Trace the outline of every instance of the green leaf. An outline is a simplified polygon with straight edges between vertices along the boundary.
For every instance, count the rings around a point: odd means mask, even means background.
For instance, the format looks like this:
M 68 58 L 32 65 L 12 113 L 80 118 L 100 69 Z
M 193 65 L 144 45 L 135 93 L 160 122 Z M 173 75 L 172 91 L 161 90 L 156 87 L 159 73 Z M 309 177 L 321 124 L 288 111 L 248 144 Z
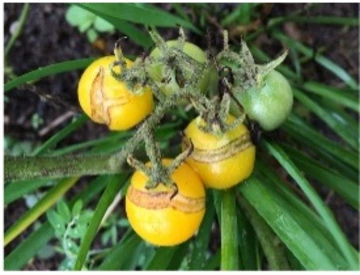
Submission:
M 346 121 L 340 122 L 335 120 L 329 112 L 322 107 L 299 90 L 293 88 L 294 96 L 302 103 L 314 113 L 321 119 L 338 135 L 352 147 L 355 149 L 358 147 L 358 140 L 357 133 L 351 128 L 347 125 Z
M 87 38 L 90 43 L 94 43 L 98 37 L 98 33 L 92 28 L 91 28 L 87 30 L 86 34 Z
M 78 30 L 79 28 L 80 33 L 84 33 L 85 31 L 89 29 L 93 22 L 92 23 L 92 19 L 91 21 L 82 21 L 78 26 Z
M 20 270 L 31 258 L 35 256 L 38 251 L 47 244 L 54 235 L 54 231 L 52 227 L 49 222 L 45 222 L 41 227 L 33 232 L 12 251 L 5 259 L 4 263 L 5 269 L 10 270 Z M 82 200 L 86 204 L 102 190 L 105 186 L 106 181 L 104 181 L 105 176 L 101 176 L 90 182 L 85 190 L 76 195 L 73 199 L 70 204 L 71 205 L 78 200 Z
M 211 270 L 215 270 L 219 268 L 220 267 L 221 255 L 221 249 L 218 249 L 214 255 L 212 255 L 206 263 L 204 267 L 204 271 Z
M 67 204 L 62 200 L 58 202 L 57 209 L 58 214 L 62 217 L 63 221 L 65 221 L 65 223 L 69 223 L 71 219 L 71 213 L 69 208 Z
M 49 191 L 46 194 L 36 205 L 25 213 L 5 232 L 4 241 L 5 247 L 9 243 L 31 225 L 35 221 L 45 212 L 59 200 L 63 195 L 67 191 L 77 182 L 78 178 L 74 177 L 75 178 L 69 178 L 61 180 L 60 182 Z
M 133 4 L 121 3 L 109 3 L 105 4 L 91 3 L 80 3 L 76 4 L 95 13 L 96 14 L 100 13 L 117 18 L 123 20 L 146 25 L 150 25 L 162 27 L 175 27 L 178 25 L 188 28 L 195 32 L 199 34 L 201 32 L 189 22 L 182 19 L 167 12 L 152 6 L 149 9 L 148 5 L 140 7 Z
M 31 258 L 42 248 L 47 244 L 54 235 L 54 231 L 50 223 L 44 223 L 39 229 L 34 231 L 13 250 L 10 254 L 5 257 L 4 264 L 4 270 L 20 270 L 29 260 Z
M 52 64 L 48 66 L 43 67 L 27 73 L 16 78 L 8 82 L 4 86 L 4 92 L 6 92 L 21 85 L 25 84 L 31 81 L 36 81 L 42 78 L 53 75 L 70 71 L 73 71 L 77 69 L 82 69 L 86 67 L 96 59 L 94 58 L 86 58 L 84 59 L 80 59 L 68 61 Z
M 97 31 L 102 32 L 113 32 L 115 29 L 113 25 L 107 21 L 100 17 L 96 17 L 94 24 L 94 27 Z
M 77 200 L 73 206 L 72 211 L 72 216 L 74 217 L 79 216 L 83 207 L 83 201 L 81 200 Z
M 136 256 L 134 255 L 139 255 L 137 248 L 143 245 L 143 243 L 140 238 L 136 233 L 130 229 L 122 239 L 119 244 L 112 249 L 104 260 L 98 268 L 98 270 L 122 270 L 122 267 L 128 262 Z
M 348 91 L 334 87 L 329 86 L 319 83 L 311 81 L 304 83 L 302 87 L 307 91 L 321 96 L 325 98 L 327 98 L 335 102 L 340 105 L 347 107 L 352 110 L 356 112 L 360 112 L 359 111 L 358 99 L 356 95 L 353 91 Z
M 319 54 L 314 54 L 314 50 L 313 50 L 299 42 L 285 35 L 279 31 L 274 31 L 270 34 L 275 38 L 286 44 L 289 47 L 294 48 L 303 54 L 307 57 L 310 58 L 314 57 L 315 62 L 319 63 L 321 65 L 326 69 L 330 71 L 335 75 L 345 82 L 350 87 L 355 90 L 359 89 L 358 83 L 342 68 L 338 65 L 325 57 Z
M 125 181 L 128 176 L 126 173 L 121 175 L 115 175 L 109 178 L 108 184 L 105 190 L 98 203 L 92 219 L 90 223 L 89 227 L 83 240 L 77 258 L 74 268 L 74 270 L 81 270 L 92 242 L 98 230 L 100 224 L 106 211 L 125 182 Z
M 57 234 L 57 236 L 61 236 L 65 231 L 65 227 L 66 221 L 64 221 L 62 217 L 56 212 L 54 210 L 50 210 L 46 213 L 47 217 L 47 218 L 53 228 Z
M 86 115 L 81 115 L 77 117 L 76 117 L 71 123 L 55 134 L 45 142 L 42 145 L 32 152 L 31 156 L 37 156 L 44 153 L 48 150 L 55 146 L 55 145 L 66 137 L 74 131 L 76 130 L 86 123 L 88 119 Z
M 148 264 L 144 269 L 145 270 L 166 270 L 174 254 L 178 248 L 178 246 L 174 246 L 172 247 L 161 247 L 157 248 L 156 252 Z
M 330 232 L 336 241 L 340 249 L 350 265 L 351 269 L 358 270 L 358 262 L 357 257 L 354 253 L 353 249 L 349 243 L 345 235 L 340 228 L 335 219 L 333 215 L 329 209 L 321 199 L 313 188 L 307 180 L 303 176 L 296 166 L 295 166 L 291 160 L 279 146 L 277 145 L 266 142 L 263 143 L 267 149 L 280 163 L 288 173 L 292 176 L 299 186 L 304 192 L 316 210 L 322 218 L 329 229 Z
M 347 269 L 348 267 L 342 256 L 337 253 L 337 248 L 332 246 L 323 235 L 319 234 L 315 229 L 312 221 L 304 218 L 289 201 L 285 199 L 282 193 L 278 193 L 274 186 L 266 181 L 259 181 L 254 175 L 239 186 L 241 193 L 272 228 L 277 235 L 292 252 L 307 270 L 328 270 Z
M 331 170 L 316 162 L 314 159 L 310 158 L 304 154 L 288 145 L 284 144 L 286 150 L 295 162 L 309 178 L 312 178 L 318 181 L 327 186 L 333 190 L 341 196 L 356 209 L 359 209 L 358 200 L 359 202 L 359 187 L 357 183 L 352 181 L 348 179 L 343 175 L 336 173 L 332 170 Z
M 30 180 L 24 181 L 12 182 L 5 186 L 4 193 L 4 204 L 7 205 L 13 202 L 18 199 L 22 198 L 25 195 L 35 190 L 52 182 L 51 180 L 47 179 L 42 179 L 38 180 Z
M 178 270 L 180 269 L 183 262 L 187 260 L 186 256 L 188 252 L 189 248 L 189 243 L 190 243 L 189 241 L 179 245 L 172 258 L 168 265 L 167 270 Z
M 340 146 L 335 142 L 331 140 L 327 137 L 323 135 L 316 129 L 312 126 L 307 123 L 302 119 L 293 113 L 291 113 L 286 121 L 282 127 L 291 135 L 301 142 L 301 144 L 311 148 L 315 150 L 322 149 L 328 152 L 334 156 L 340 161 L 343 161 L 352 167 L 357 169 L 358 158 L 356 153 L 342 146 Z M 301 129 L 301 131 L 298 130 Z
M 237 208 L 237 218 L 239 231 L 238 232 L 238 236 L 239 248 L 240 258 L 242 261 L 242 265 L 244 270 L 257 270 L 256 253 L 256 242 L 257 238 L 253 229 L 249 221 L 238 205 Z
M 79 26 L 84 22 L 90 22 L 90 24 L 92 23 L 95 18 L 95 15 L 92 13 L 82 8 L 75 5 L 71 5 L 68 9 L 65 16 L 67 22 L 72 26 Z
M 189 256 L 189 260 L 188 269 L 191 270 L 202 270 L 205 264 L 206 256 L 206 252 L 209 245 L 212 227 L 215 215 L 215 209 L 212 197 L 210 192 L 207 192 L 206 207 L 206 212 L 200 227 L 196 236 L 193 240 L 194 246 Z
M 273 231 L 244 198 L 238 198 L 238 202 L 244 210 L 255 231 L 259 241 L 263 249 L 265 255 L 268 261 L 271 270 L 289 270 L 290 268 L 285 255 L 286 250 L 284 249 L 283 245 L 279 240 Z

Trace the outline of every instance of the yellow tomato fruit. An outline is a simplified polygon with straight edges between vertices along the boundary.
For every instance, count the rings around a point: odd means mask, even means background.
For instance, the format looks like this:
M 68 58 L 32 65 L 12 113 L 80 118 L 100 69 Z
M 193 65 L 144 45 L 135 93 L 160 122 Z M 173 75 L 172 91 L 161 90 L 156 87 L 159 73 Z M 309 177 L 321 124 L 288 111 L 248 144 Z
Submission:
M 150 88 L 145 87 L 145 91 L 140 95 L 135 95 L 130 92 L 125 83 L 117 81 L 111 74 L 110 66 L 115 60 L 115 56 L 106 56 L 94 61 L 83 73 L 79 82 L 78 89 L 78 94 L 79 102 L 84 112 L 94 121 L 101 124 L 106 124 L 112 130 L 126 130 L 136 125 L 152 112 L 154 105 L 152 92 Z M 115 72 L 120 73 L 120 68 L 117 66 L 113 68 Z M 127 67 L 132 66 L 132 61 L 126 60 Z
M 171 246 L 179 244 L 191 238 L 198 229 L 205 213 L 205 192 L 204 187 L 199 177 L 189 165 L 182 163 L 171 175 L 172 180 L 177 184 L 178 192 L 172 199 L 171 197 L 174 193 L 174 189 L 160 184 L 156 187 L 149 190 L 145 188 L 148 178 L 142 171 L 136 171 L 132 177 L 130 186 L 127 192 L 126 199 L 126 211 L 128 219 L 132 227 L 138 235 L 151 244 L 159 246 Z M 167 165 L 171 164 L 171 159 L 164 159 L 162 164 Z
M 255 158 L 255 147 L 252 143 L 250 133 L 244 124 L 242 124 L 225 133 L 220 137 L 214 135 L 210 133 L 204 132 L 197 126 L 205 123 L 199 116 L 191 122 L 185 130 L 185 137 L 191 140 L 194 146 L 194 150 L 190 156 L 185 161 L 197 172 L 204 183 L 207 187 L 218 189 L 227 189 L 239 183 L 251 175 L 254 166 Z M 228 122 L 232 122 L 235 118 L 229 115 Z M 183 142 L 185 145 L 186 139 Z

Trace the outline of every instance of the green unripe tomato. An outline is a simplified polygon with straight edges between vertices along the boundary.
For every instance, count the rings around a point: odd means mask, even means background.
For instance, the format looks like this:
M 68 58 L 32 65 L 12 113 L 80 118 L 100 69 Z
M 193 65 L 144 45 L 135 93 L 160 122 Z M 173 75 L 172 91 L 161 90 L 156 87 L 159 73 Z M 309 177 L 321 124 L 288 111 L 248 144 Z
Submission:
M 235 94 L 236 97 L 245 109 L 245 111 L 249 117 L 259 123 L 259 124 L 264 130 L 269 131 L 273 130 L 280 126 L 287 118 L 291 111 L 293 103 L 293 92 L 286 78 L 280 73 L 274 70 L 267 74 L 262 81 L 262 86 L 259 88 L 255 87 L 247 91 Z M 233 102 L 231 107 L 232 113 L 239 116 L 239 107 Z
M 176 93 L 180 88 L 178 82 L 179 80 L 176 75 L 172 70 L 168 70 L 165 65 L 159 64 L 154 64 L 148 70 L 150 77 L 156 82 L 160 89 L 164 94 L 169 95 Z M 195 60 L 201 63 L 206 63 L 207 57 L 204 51 L 196 45 L 186 41 L 183 48 L 183 52 Z M 210 72 L 211 68 L 209 68 L 204 74 L 200 80 L 198 87 L 202 93 L 206 93 L 208 88 L 210 77 Z M 192 76 L 192 68 L 188 68 L 182 73 L 185 75 L 181 76 L 189 80 Z M 150 54 L 151 57 L 160 57 L 160 50 L 156 47 Z M 175 47 L 179 44 L 177 40 L 170 40 L 165 43 L 170 47 Z

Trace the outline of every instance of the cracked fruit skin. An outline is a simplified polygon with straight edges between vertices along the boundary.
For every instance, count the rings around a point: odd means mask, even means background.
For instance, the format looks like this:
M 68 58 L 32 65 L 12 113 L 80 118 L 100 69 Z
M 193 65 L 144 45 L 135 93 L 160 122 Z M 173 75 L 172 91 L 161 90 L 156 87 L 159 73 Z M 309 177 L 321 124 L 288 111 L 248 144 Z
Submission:
M 188 164 L 182 163 L 171 175 L 172 180 L 178 185 L 178 193 L 171 199 L 170 199 L 174 192 L 173 188 L 165 186 L 161 183 L 156 187 L 152 189 L 146 189 L 145 186 L 149 178 L 142 172 L 137 170 L 132 176 L 131 183 L 126 196 L 126 211 L 128 219 L 132 227 L 137 234 L 146 241 L 157 246 L 173 246 L 184 242 L 191 238 L 197 231 L 204 216 L 205 210 L 205 189 L 199 177 Z M 171 159 L 164 159 L 162 164 L 167 165 L 171 164 Z
M 280 73 L 274 70 L 272 71 L 264 77 L 262 87 L 259 89 L 255 87 L 247 91 L 235 94 L 236 97 L 244 108 L 250 119 L 257 121 L 263 130 L 270 131 L 276 129 L 286 120 L 291 111 L 293 103 L 293 92 L 286 78 Z M 233 102 L 232 110 L 235 115 L 239 114 L 238 108 Z
M 255 157 L 255 147 L 252 143 L 249 130 L 242 124 L 225 133 L 220 137 L 213 134 L 202 131 L 198 126 L 205 122 L 199 117 L 190 122 L 185 131 L 185 138 L 182 144 L 186 143 L 185 139 L 191 139 L 194 146 L 194 150 L 190 156 L 185 160 L 198 174 L 204 183 L 206 187 L 217 189 L 227 189 L 240 183 L 251 175 L 254 167 Z M 228 116 L 228 123 L 236 119 L 232 116 Z
M 153 65 L 148 71 L 150 76 L 158 85 L 163 93 L 168 96 L 177 92 L 180 88 L 177 82 L 175 74 L 163 65 L 158 63 Z M 183 52 L 200 63 L 205 63 L 207 59 L 206 53 L 200 48 L 196 45 L 186 41 L 183 48 Z M 209 85 L 210 77 L 211 72 L 212 68 L 205 71 L 197 87 L 199 88 L 202 93 L 206 93 Z M 150 54 L 151 57 L 160 57 L 160 50 L 156 47 Z M 172 47 L 176 47 L 178 44 L 178 40 L 171 40 L 166 42 L 167 46 Z M 185 79 L 189 79 L 193 76 L 191 70 L 184 72 Z M 180 104 L 184 104 L 188 101 L 184 100 L 180 100 Z
M 144 92 L 140 95 L 131 94 L 125 83 L 117 81 L 111 74 L 110 66 L 115 60 L 115 56 L 107 56 L 99 59 L 90 64 L 81 76 L 78 86 L 78 97 L 80 105 L 83 110 L 93 121 L 101 124 L 105 124 L 112 130 L 126 130 L 131 128 L 140 122 L 151 113 L 154 107 L 153 97 L 151 89 L 147 87 L 144 88 Z M 132 61 L 126 60 L 127 67 L 132 66 Z M 115 72 L 120 73 L 120 69 L 118 65 L 114 69 Z

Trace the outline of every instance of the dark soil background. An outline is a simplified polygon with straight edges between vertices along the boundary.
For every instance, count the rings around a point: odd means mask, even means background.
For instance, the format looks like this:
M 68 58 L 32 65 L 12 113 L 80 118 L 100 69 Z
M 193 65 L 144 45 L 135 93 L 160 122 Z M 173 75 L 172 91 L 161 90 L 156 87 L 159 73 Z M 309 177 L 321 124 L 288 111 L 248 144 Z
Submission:
M 14 75 L 21 75 L 42 66 L 73 59 L 111 54 L 114 43 L 122 34 L 102 34 L 98 43 L 91 45 L 88 41 L 85 34 L 81 34 L 76 28 L 70 26 L 65 19 L 65 14 L 68 4 L 31 4 L 29 14 L 23 30 L 12 49 L 7 61 L 7 65 L 12 68 Z M 8 99 L 4 104 L 5 112 L 4 116 L 5 130 L 5 135 L 19 140 L 44 141 L 70 122 L 72 115 L 71 111 L 78 109 L 78 104 L 76 95 L 77 83 L 81 70 L 45 78 L 39 81 L 30 89 L 26 87 L 16 89 L 5 95 Z M 315 49 L 326 46 L 325 55 L 348 71 L 357 79 L 359 64 L 359 28 L 347 28 L 325 25 L 287 23 L 282 27 L 289 36 L 311 45 Z M 359 248 L 359 219 L 358 212 L 349 207 L 335 194 L 323 187 L 319 187 L 314 183 L 318 190 L 330 206 L 340 224 L 354 246 Z M 320 4 L 304 14 L 309 15 L 329 15 L 345 17 L 358 17 L 359 4 Z M 59 147 L 87 140 L 95 139 L 107 133 L 107 128 L 88 121 L 86 125 L 59 144 Z M 314 62 L 309 62 L 303 66 L 303 74 L 310 79 L 336 86 L 341 86 L 341 82 L 333 77 L 331 73 L 325 71 Z M 4 40 L 5 46 L 9 39 L 11 27 L 19 17 L 23 4 L 12 4 L 6 3 L 4 7 Z M 5 208 L 5 229 L 15 222 L 27 208 L 23 200 L 19 200 Z M 259 37 L 254 43 L 268 52 L 270 56 L 275 56 L 281 51 L 282 47 L 278 42 L 264 34 Z M 274 4 L 269 17 L 288 15 L 299 9 L 306 9 L 307 4 Z M 48 261 L 36 260 L 26 267 L 27 270 L 56 270 L 61 258 L 55 257 Z M 138 55 L 142 53 L 142 48 L 127 41 L 124 46 L 124 51 L 130 55 Z M 189 34 L 188 40 L 206 49 L 206 38 Z M 45 122 L 37 129 L 32 128 L 31 117 L 36 112 Z M 30 233 L 28 231 L 4 249 L 6 255 Z M 161 33 L 168 38 L 177 38 L 177 30 L 162 29 Z M 223 11 L 230 10 L 237 4 L 216 4 L 221 6 Z M 214 30 L 215 35 L 220 33 L 213 21 L 209 21 L 209 27 Z M 47 100 L 38 96 L 41 94 L 49 95 L 56 100 Z M 318 125 L 320 130 L 326 131 L 315 117 L 312 121 Z M 51 128 L 56 119 L 63 118 L 62 122 Z M 162 4 L 163 8 L 168 9 L 170 5 Z M 5 84 L 9 78 L 5 75 Z M 54 103 L 62 100 L 62 104 Z

